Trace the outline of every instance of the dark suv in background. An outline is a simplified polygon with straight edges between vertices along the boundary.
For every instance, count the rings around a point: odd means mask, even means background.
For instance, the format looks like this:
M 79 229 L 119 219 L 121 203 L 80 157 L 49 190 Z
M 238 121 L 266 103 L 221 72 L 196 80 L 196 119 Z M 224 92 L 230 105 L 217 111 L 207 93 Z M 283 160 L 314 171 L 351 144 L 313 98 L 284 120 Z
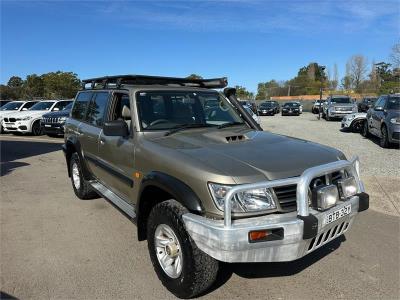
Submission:
M 374 106 L 374 107 L 369 109 L 366 116 L 367 120 L 364 124 L 364 127 L 361 133 L 364 137 L 368 137 L 369 135 L 373 135 L 380 138 L 380 146 L 384 148 L 389 147 L 391 143 L 399 144 L 400 140 L 400 94 L 393 94 L 391 95 L 383 95 L 379 97 Z
M 367 112 L 369 108 L 373 107 L 375 102 L 377 99 L 377 97 L 364 97 L 358 104 L 358 112 Z
M 70 103 L 61 110 L 48 113 L 44 115 L 41 121 L 41 125 L 42 131 L 45 134 L 49 136 L 54 136 L 63 135 L 64 133 L 64 127 L 66 120 L 69 116 L 72 108 L 73 102 L 71 101 Z

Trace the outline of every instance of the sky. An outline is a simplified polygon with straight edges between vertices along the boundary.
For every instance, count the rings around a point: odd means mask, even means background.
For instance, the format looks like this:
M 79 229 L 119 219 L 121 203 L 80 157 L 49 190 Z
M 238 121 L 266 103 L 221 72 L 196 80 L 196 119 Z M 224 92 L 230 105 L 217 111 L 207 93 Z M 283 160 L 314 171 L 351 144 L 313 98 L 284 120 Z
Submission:
M 242 85 L 255 93 L 258 83 L 273 79 L 286 80 L 296 76 L 298 69 L 312 62 L 318 62 L 332 71 L 336 62 L 341 77 L 344 73 L 346 61 L 353 55 L 361 54 L 367 57 L 369 62 L 388 61 L 392 46 L 400 41 L 400 1 L 382 0 L 369 1 L 351 0 L 320 1 L 304 0 L 248 0 L 124 1 L 36 1 L 0 0 L 1 10 L 0 83 L 6 83 L 13 74 L 24 78 L 31 73 L 41 74 L 58 70 L 76 72 L 81 79 L 100 76 L 123 74 L 137 74 L 171 76 L 186 76 L 194 72 L 206 78 L 228 76 L 229 85 Z

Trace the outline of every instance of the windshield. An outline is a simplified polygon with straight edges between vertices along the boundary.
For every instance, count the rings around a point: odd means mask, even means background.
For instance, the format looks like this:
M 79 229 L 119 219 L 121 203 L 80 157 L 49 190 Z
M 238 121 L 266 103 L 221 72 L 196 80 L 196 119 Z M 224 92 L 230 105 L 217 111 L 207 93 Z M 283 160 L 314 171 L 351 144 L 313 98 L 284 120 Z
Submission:
M 270 103 L 263 103 L 259 106 L 262 108 L 268 108 L 272 107 L 272 104 Z
M 388 100 L 387 105 L 387 109 L 392 110 L 400 110 L 400 97 L 390 97 Z
M 65 106 L 63 110 L 71 110 L 73 105 L 73 102 L 71 102 L 71 103 L 66 106 Z
M 49 110 L 54 103 L 55 102 L 46 101 L 42 101 L 44 102 L 39 102 L 32 106 L 29 110 L 31 111 L 48 110 Z
M 146 92 L 137 92 L 137 102 L 141 126 L 145 131 L 158 130 L 169 130 L 183 125 L 210 126 L 216 126 L 228 123 L 236 123 L 245 124 L 234 108 L 225 97 L 216 92 L 208 92 L 202 91 L 198 92 L 184 91 L 150 91 Z M 216 101 L 218 104 L 209 108 L 206 104 L 210 101 Z
M 336 103 L 343 103 L 343 104 L 347 103 L 351 103 L 351 99 L 347 97 L 342 97 L 344 98 L 333 98 L 332 97 L 331 102 Z
M 297 103 L 286 103 L 285 102 L 284 107 L 297 107 L 300 105 Z
M 23 104 L 23 102 L 10 102 L 6 104 L 0 108 L 0 111 L 7 111 L 18 110 Z

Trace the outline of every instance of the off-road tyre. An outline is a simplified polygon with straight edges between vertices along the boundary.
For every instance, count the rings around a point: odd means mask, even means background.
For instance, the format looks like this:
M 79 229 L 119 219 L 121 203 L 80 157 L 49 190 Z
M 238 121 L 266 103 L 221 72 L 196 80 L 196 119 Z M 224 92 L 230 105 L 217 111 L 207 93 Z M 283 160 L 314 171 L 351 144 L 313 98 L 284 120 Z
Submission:
M 219 262 L 203 252 L 198 248 L 187 232 L 182 219 L 182 215 L 188 212 L 180 203 L 174 200 L 167 200 L 154 206 L 149 215 L 147 225 L 147 233 L 148 249 L 153 266 L 158 277 L 164 286 L 177 297 L 186 299 L 194 297 L 207 291 L 212 285 L 216 279 L 219 267 Z M 157 227 L 165 224 L 171 228 L 178 239 L 182 253 L 182 270 L 178 278 L 171 278 L 162 268 L 157 257 L 155 242 L 155 235 Z
M 75 195 L 79 198 L 83 200 L 98 198 L 99 197 L 97 193 L 92 187 L 88 181 L 84 179 L 82 171 L 82 167 L 80 159 L 78 154 L 76 152 L 74 153 L 73 153 L 70 159 L 70 163 L 71 181 L 74 191 Z M 79 186 L 78 187 L 74 181 L 74 176 L 75 164 L 76 166 L 77 170 L 80 182 Z
M 380 146 L 383 148 L 389 148 L 390 144 L 388 136 L 388 132 L 386 126 L 384 125 L 382 125 L 381 129 Z
M 362 132 L 360 132 L 363 137 L 368 138 L 370 135 L 368 127 L 368 122 L 367 120 L 363 123 L 363 127 L 361 131 Z
M 35 121 L 32 125 L 32 129 L 31 132 L 33 136 L 38 136 L 43 135 L 43 131 L 40 125 L 40 121 L 39 120 Z

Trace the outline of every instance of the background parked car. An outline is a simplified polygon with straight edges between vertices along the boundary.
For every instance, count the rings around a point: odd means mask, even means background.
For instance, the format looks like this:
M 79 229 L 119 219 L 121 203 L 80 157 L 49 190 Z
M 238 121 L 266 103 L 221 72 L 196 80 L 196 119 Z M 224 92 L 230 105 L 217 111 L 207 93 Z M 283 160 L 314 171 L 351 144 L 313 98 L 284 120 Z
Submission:
M 273 100 L 269 101 L 265 101 L 264 103 L 270 103 L 275 110 L 275 114 L 278 114 L 280 111 L 280 106 L 278 102 L 276 101 L 272 101 Z
M 319 108 L 327 101 L 325 100 L 317 100 L 313 103 L 312 108 L 312 113 L 317 114 L 319 113 Z
M 3 129 L 2 122 L 4 118 L 4 117 L 16 112 L 21 111 L 25 111 L 29 109 L 31 107 L 39 101 L 11 101 L 0 107 L 0 133 L 3 133 Z
M 64 126 L 66 121 L 70 114 L 72 107 L 73 103 L 69 103 L 63 110 L 59 111 L 56 111 L 44 114 L 40 123 L 41 125 L 42 132 L 47 135 L 51 137 L 62 135 L 64 135 Z
M 0 100 L 0 107 L 1 107 L 9 102 L 11 102 L 11 100 Z
M 334 119 L 342 119 L 345 115 L 353 113 L 358 112 L 358 107 L 349 96 L 339 95 L 335 95 L 337 96 L 332 96 L 328 97 L 326 102 L 323 104 L 323 108 L 322 117 L 328 121 Z
M 257 113 L 256 115 L 251 108 L 247 106 L 244 107 L 246 110 L 259 125 L 260 123 L 260 121 L 258 115 L 257 117 Z
M 367 120 L 364 124 L 362 135 L 367 138 L 370 134 L 376 136 L 380 138 L 380 146 L 384 148 L 389 147 L 391 143 L 400 143 L 400 94 L 394 94 L 392 95 L 382 95 L 375 103 L 374 107 L 369 109 L 366 116 Z
M 364 97 L 358 104 L 358 111 L 361 112 L 367 112 L 369 108 L 373 107 L 375 102 L 377 99 L 377 97 L 371 97 L 367 96 L 369 97 Z
M 349 130 L 353 132 L 359 132 L 363 129 L 364 123 L 366 120 L 366 113 L 353 113 L 355 114 L 351 114 L 344 116 L 341 122 L 341 127 L 343 131 L 345 131 Z
M 302 114 L 303 110 L 303 106 L 299 101 L 295 101 L 297 104 L 298 102 L 299 108 L 299 113 Z
M 298 102 L 286 102 L 282 107 L 282 116 L 287 115 L 294 115 L 299 116 L 300 114 L 300 108 Z
M 270 102 L 264 102 L 260 104 L 257 110 L 259 116 L 264 116 L 269 115 L 274 116 L 276 111 L 276 107 Z
M 27 133 L 35 135 L 41 135 L 42 133 L 40 122 L 41 118 L 46 112 L 53 111 L 57 111 L 61 110 L 66 106 L 72 102 L 71 100 L 64 100 L 60 101 L 54 100 L 45 100 L 39 102 L 34 105 L 27 111 L 16 112 L 9 115 L 4 118 L 2 124 L 5 132 L 18 133 Z

